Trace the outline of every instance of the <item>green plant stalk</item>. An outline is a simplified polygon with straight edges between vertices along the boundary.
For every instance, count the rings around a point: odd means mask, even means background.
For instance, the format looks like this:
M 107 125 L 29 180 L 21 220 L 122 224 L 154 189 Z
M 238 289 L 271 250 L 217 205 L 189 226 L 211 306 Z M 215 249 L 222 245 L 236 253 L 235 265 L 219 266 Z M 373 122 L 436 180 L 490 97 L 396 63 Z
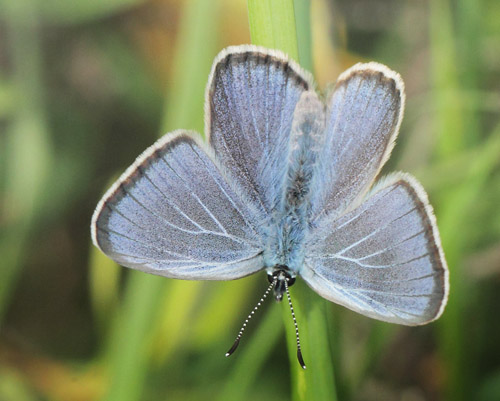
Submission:
M 466 0 L 461 0 L 454 6 L 457 10 L 458 30 L 459 28 L 457 42 L 459 43 L 458 54 L 461 66 L 460 71 L 460 82 L 462 86 L 462 90 L 473 91 L 483 87 L 482 83 L 484 67 L 480 62 L 482 59 L 480 52 L 482 40 L 481 36 L 483 9 L 485 7 L 482 2 L 473 2 Z M 475 96 L 470 96 L 471 105 L 464 108 L 464 125 L 463 129 L 465 142 L 469 146 L 478 142 L 479 132 L 481 131 L 479 114 L 476 112 L 485 99 Z
M 450 270 L 450 295 L 444 315 L 439 321 L 440 349 L 448 374 L 446 386 L 446 398 L 455 401 L 470 399 L 468 392 L 470 377 L 467 372 L 466 340 L 464 336 L 464 310 L 467 303 L 467 297 L 470 293 L 463 278 L 462 263 L 465 235 L 457 233 L 456 226 L 463 220 L 462 213 L 466 213 L 462 206 L 469 203 L 470 192 L 469 182 L 466 180 L 455 188 L 447 191 L 436 208 L 437 218 L 442 240 L 443 247 Z M 460 86 L 457 68 L 457 59 L 455 45 L 455 33 L 453 27 L 450 0 L 437 0 L 430 3 L 430 31 L 431 73 L 433 84 L 432 98 L 437 110 L 434 121 L 435 131 L 438 137 L 436 155 L 439 160 L 448 160 L 465 149 L 465 140 L 462 101 L 458 91 Z
M 328 330 L 328 318 L 326 314 L 329 309 L 326 301 L 315 293 L 302 281 L 298 280 L 291 289 L 291 294 L 293 305 L 299 328 L 302 353 L 307 369 L 303 370 L 297 360 L 297 349 L 295 331 L 289 306 L 285 299 L 282 303 L 286 334 L 291 367 L 292 389 L 292 399 L 296 401 L 309 400 L 336 400 L 336 390 L 330 343 L 331 336 Z
M 464 145 L 463 119 L 461 114 L 463 109 L 462 100 L 458 93 L 459 82 L 455 44 L 455 34 L 453 30 L 451 7 L 448 0 L 437 0 L 430 3 L 430 26 L 431 76 L 433 87 L 434 102 L 439 113 L 434 123 L 438 140 L 436 150 L 439 158 L 447 158 L 461 151 Z
M 310 25 L 311 13 L 311 9 L 310 11 L 311 4 L 310 0 L 294 0 L 294 10 L 296 26 L 296 33 L 298 49 L 299 61 L 302 67 L 311 72 L 313 72 L 312 47 L 312 34 Z
M 314 293 L 303 282 L 297 282 L 291 290 L 293 297 L 293 303 L 301 335 L 302 352 L 308 369 L 303 371 L 297 360 L 295 331 L 287 301 L 282 302 L 291 367 L 292 381 L 292 399 L 297 400 L 336 400 L 334 373 L 330 350 L 325 301 Z M 282 50 L 298 61 L 307 63 L 307 68 L 311 68 L 310 43 L 309 39 L 298 42 L 295 16 L 298 16 L 301 33 L 310 32 L 309 21 L 309 13 L 304 11 L 306 7 L 301 3 L 302 12 L 298 15 L 295 12 L 293 0 L 248 0 L 248 8 L 251 37 L 254 44 Z M 300 53 L 301 59 L 297 58 Z
M 463 277 L 462 260 L 463 252 L 460 250 L 466 246 L 465 242 L 466 236 L 457 234 L 457 227 L 462 227 L 468 213 L 488 190 L 488 179 L 498 164 L 498 154 L 500 154 L 500 126 L 497 126 L 487 142 L 481 147 L 481 151 L 477 158 L 470 163 L 468 171 L 460 185 L 449 191 L 449 204 L 439 215 L 440 228 L 445 250 L 449 250 L 447 258 L 452 273 L 455 268 L 454 275 L 450 274 L 450 288 L 456 296 L 450 298 L 449 304 L 440 322 L 440 351 L 445 360 L 447 370 L 449 374 L 446 395 L 448 400 L 466 400 L 474 398 L 471 382 L 475 373 L 470 367 L 467 341 L 464 335 L 465 327 L 463 312 L 469 291 L 465 277 Z M 458 272 L 457 267 L 461 268 Z
M 109 359 L 110 384 L 104 400 L 131 401 L 141 399 L 148 370 L 151 363 L 151 346 L 157 326 L 156 320 L 162 312 L 159 307 L 165 287 L 171 285 L 179 285 L 179 282 L 137 272 L 131 272 L 125 292 L 123 305 L 115 320 L 106 355 Z M 217 21 L 217 8 L 212 0 L 194 0 L 188 3 L 184 11 L 181 31 L 175 57 L 176 66 L 172 82 L 176 83 L 166 112 L 167 116 L 163 124 L 167 129 L 178 128 L 195 128 L 202 130 L 203 98 L 206 81 L 214 51 L 206 44 L 214 45 Z M 193 126 L 193 121 L 199 121 L 199 125 Z M 202 71 L 201 66 L 206 66 L 206 71 Z M 198 70 L 192 70 L 193 66 L 198 66 Z M 184 70 L 178 66 L 185 66 Z
M 294 3 L 293 0 L 248 0 L 248 9 L 250 32 L 252 43 L 258 45 L 274 49 L 281 50 L 297 61 L 299 61 L 299 55 L 295 17 Z
M 131 401 L 140 399 L 149 366 L 148 335 L 152 327 L 156 309 L 160 304 L 161 292 L 164 283 L 161 278 L 139 272 L 131 271 L 125 291 L 123 304 L 115 317 L 106 355 L 109 365 L 110 382 L 108 390 L 104 397 L 105 400 L 116 400 Z

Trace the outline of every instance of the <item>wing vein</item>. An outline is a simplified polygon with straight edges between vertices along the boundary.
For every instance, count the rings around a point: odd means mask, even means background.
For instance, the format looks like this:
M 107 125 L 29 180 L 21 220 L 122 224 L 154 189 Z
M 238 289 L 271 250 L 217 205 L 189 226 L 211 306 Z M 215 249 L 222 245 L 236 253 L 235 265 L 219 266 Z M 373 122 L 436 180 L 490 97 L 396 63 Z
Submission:
M 391 224 L 397 221 L 406 216 L 415 210 L 416 210 L 416 206 L 408 211 L 381 227 L 375 230 L 370 233 L 341 251 L 336 255 L 342 255 L 342 254 L 370 238 L 380 232 L 384 230 Z
M 250 228 L 256 235 L 258 234 L 255 229 L 253 225 L 250 223 L 241 210 L 236 204 L 232 198 L 223 187 L 216 178 L 211 171 L 207 166 L 205 161 L 198 153 L 194 148 L 195 153 L 199 159 L 204 165 L 208 173 L 227 199 L 231 204 L 235 210 L 246 224 L 246 226 Z

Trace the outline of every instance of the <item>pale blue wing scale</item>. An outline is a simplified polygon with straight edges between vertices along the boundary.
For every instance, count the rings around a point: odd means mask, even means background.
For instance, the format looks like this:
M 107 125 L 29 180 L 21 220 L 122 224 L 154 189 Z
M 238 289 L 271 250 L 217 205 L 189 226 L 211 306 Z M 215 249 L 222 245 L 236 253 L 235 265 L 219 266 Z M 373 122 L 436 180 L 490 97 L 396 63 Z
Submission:
M 269 214 L 282 199 L 284 181 L 288 165 L 290 133 L 294 111 L 301 94 L 313 86 L 311 77 L 283 53 L 254 46 L 239 46 L 226 49 L 215 60 L 209 80 L 206 95 L 206 129 L 211 143 L 218 158 L 241 188 L 247 199 L 264 214 Z
M 312 231 L 305 247 L 305 264 L 300 274 L 313 289 L 325 298 L 370 317 L 389 322 L 410 325 L 424 324 L 439 317 L 446 303 L 448 292 L 448 273 L 433 213 L 423 189 L 414 178 L 406 174 L 395 174 L 386 178 L 372 190 L 365 201 L 357 208 L 347 213 L 334 222 L 325 222 Z
M 315 223 L 326 215 L 336 217 L 347 211 L 356 207 L 369 189 L 381 168 L 390 155 L 401 121 L 404 108 L 404 84 L 397 73 L 378 63 L 370 63 L 356 65 L 342 74 L 327 101 L 327 117 L 325 133 L 325 146 L 320 156 L 313 185 L 314 191 L 311 202 L 311 221 Z
M 236 279 L 250 274 L 263 268 L 262 247 L 257 230 L 260 222 L 253 212 L 246 207 L 234 186 L 230 184 L 204 144 L 198 141 L 195 136 L 181 131 L 166 135 L 142 154 L 101 200 L 94 214 L 92 226 L 93 241 L 103 252 L 122 265 L 162 276 L 193 280 L 215 280 Z

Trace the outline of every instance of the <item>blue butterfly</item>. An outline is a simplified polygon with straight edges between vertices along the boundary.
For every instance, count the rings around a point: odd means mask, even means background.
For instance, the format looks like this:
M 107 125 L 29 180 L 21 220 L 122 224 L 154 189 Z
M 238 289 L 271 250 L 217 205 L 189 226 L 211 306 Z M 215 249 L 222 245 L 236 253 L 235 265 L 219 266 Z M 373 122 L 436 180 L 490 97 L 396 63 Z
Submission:
M 421 325 L 436 319 L 442 314 L 448 295 L 448 273 L 433 212 L 425 192 L 416 179 L 405 173 L 393 173 L 373 184 L 375 179 L 391 153 L 404 111 L 404 84 L 398 74 L 378 63 L 357 64 L 343 73 L 324 103 L 318 96 L 311 75 L 281 52 L 254 46 L 236 46 L 222 51 L 214 61 L 206 90 L 205 121 L 206 144 L 196 132 L 179 130 L 165 135 L 143 153 L 105 194 L 94 212 L 91 228 L 93 243 L 119 264 L 149 273 L 185 280 L 232 280 L 265 270 L 271 283 L 263 298 L 272 290 L 278 302 L 286 294 L 291 305 L 288 289 L 299 276 L 322 297 L 372 318 L 405 325 Z M 298 361 L 304 367 L 297 330 Z M 236 350 L 244 325 L 227 356 Z

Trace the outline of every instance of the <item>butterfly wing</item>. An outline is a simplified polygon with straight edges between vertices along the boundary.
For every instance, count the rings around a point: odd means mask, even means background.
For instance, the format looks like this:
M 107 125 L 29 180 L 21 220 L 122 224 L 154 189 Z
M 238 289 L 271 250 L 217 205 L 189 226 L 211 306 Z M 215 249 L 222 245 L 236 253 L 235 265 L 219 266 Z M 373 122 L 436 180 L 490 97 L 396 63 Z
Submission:
M 448 273 L 433 213 L 423 189 L 415 179 L 405 174 L 394 174 L 377 185 L 360 206 L 331 223 L 326 219 L 312 232 L 306 247 L 305 266 L 301 274 L 308 284 L 323 297 L 367 316 L 389 322 L 410 325 L 424 324 L 439 317 L 446 303 L 448 291 Z
M 318 169 L 313 187 L 316 189 L 311 200 L 311 218 L 314 222 L 326 214 L 337 216 L 357 206 L 370 187 L 381 168 L 389 156 L 399 129 L 404 107 L 404 85 L 398 74 L 378 63 L 356 64 L 340 76 L 333 93 L 328 97 L 325 136 L 325 144 L 319 158 Z
M 99 203 L 92 219 L 92 236 L 94 244 L 110 257 L 122 265 L 162 276 L 185 279 L 221 280 L 241 278 L 262 268 L 262 249 L 257 231 L 259 220 L 246 206 L 225 177 L 206 146 L 189 133 L 179 131 L 166 135 L 145 151 L 110 189 Z
M 240 46 L 227 48 L 215 60 L 206 93 L 206 129 L 209 134 L 209 141 L 213 148 L 217 157 L 242 189 L 248 200 L 264 213 L 269 214 L 281 200 L 288 161 L 290 134 L 294 110 L 301 94 L 312 87 L 312 80 L 309 74 L 280 52 L 253 46 Z

